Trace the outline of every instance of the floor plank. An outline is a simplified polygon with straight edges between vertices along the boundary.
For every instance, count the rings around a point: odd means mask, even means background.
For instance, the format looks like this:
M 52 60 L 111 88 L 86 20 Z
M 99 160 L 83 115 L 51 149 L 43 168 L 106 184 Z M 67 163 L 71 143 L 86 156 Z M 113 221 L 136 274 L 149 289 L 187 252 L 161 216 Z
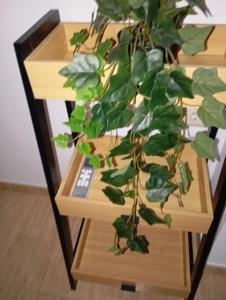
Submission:
M 151 299 L 156 300 L 173 300 L 178 298 L 157 295 L 148 290 L 132 293 L 122 291 L 118 288 L 105 285 L 95 284 L 83 282 L 79 282 L 78 286 L 76 291 L 71 291 L 69 287 L 56 229 L 48 197 L 43 193 L 39 193 L 35 194 L 18 191 L 11 191 L 4 189 L 0 191 L 0 300 L 68 300 L 73 299 L 86 300 L 90 299 L 95 300 L 147 300 Z M 202 282 L 196 297 L 197 300 L 219 300 L 226 299 L 226 293 L 225 286 L 226 274 L 225 270 L 211 269 L 208 268 L 204 275 Z M 76 235 L 79 219 L 71 219 L 70 222 L 73 229 L 73 235 Z

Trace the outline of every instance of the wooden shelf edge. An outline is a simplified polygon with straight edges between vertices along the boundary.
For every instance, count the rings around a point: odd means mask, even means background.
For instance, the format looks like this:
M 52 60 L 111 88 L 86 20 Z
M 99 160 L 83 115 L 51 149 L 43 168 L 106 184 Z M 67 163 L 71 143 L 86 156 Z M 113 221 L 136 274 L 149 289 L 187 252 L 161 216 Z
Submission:
M 75 150 L 70 161 L 68 168 L 56 196 L 56 202 L 59 210 L 62 215 L 77 217 L 82 217 L 94 219 L 102 219 L 106 221 L 113 220 L 120 214 L 129 214 L 132 206 L 128 200 L 124 206 L 116 205 L 107 200 L 107 199 L 101 191 L 102 187 L 100 185 L 100 178 L 94 176 L 90 191 L 86 198 L 82 198 L 71 196 L 82 164 L 83 157 L 79 154 L 77 154 Z M 201 181 L 198 188 L 200 195 L 196 197 L 197 201 L 202 201 L 200 204 L 201 211 L 192 209 L 189 210 L 189 206 L 185 209 L 175 205 L 174 208 L 165 206 L 164 213 L 171 214 L 173 220 L 171 228 L 180 230 L 204 233 L 208 231 L 210 225 L 213 218 L 212 203 L 209 187 L 209 183 L 206 164 L 204 160 L 197 158 L 197 164 L 196 166 L 199 171 Z M 162 214 L 161 209 L 157 206 L 153 206 L 157 214 Z M 148 226 L 142 219 L 139 224 Z M 100 140 L 101 144 L 107 137 Z M 106 200 L 107 201 L 100 201 L 100 197 Z M 149 206 L 152 204 L 145 203 Z M 164 226 L 162 225 L 154 225 L 157 226 Z

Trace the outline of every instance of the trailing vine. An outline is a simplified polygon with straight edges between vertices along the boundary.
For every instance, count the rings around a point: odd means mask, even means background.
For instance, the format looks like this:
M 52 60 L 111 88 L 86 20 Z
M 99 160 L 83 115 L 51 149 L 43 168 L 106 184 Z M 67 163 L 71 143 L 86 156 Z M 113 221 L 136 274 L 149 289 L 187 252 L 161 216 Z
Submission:
M 90 28 L 75 33 L 70 41 L 74 48 L 73 59 L 67 66 L 60 70 L 60 74 L 68 79 L 63 86 L 74 89 L 76 96 L 76 106 L 68 122 L 64 123 L 74 132 L 78 134 L 77 151 L 89 158 L 89 163 L 95 168 L 105 167 L 100 180 L 107 184 L 103 192 L 114 205 L 124 205 L 127 198 L 131 203 L 131 214 L 127 216 L 119 216 L 113 223 L 116 232 L 112 251 L 117 255 L 123 254 L 128 249 L 147 254 L 149 243 L 144 236 L 139 235 L 138 222 L 140 217 L 148 224 L 164 224 L 170 228 L 172 220 L 170 215 L 164 213 L 164 205 L 171 194 L 178 198 L 178 206 L 183 206 L 182 195 L 188 193 L 192 178 L 188 163 L 181 160 L 181 153 L 185 143 L 190 143 L 193 150 L 201 157 L 214 160 L 214 141 L 204 132 L 199 132 L 192 142 L 184 136 L 185 123 L 184 118 L 186 109 L 183 104 L 183 97 L 192 99 L 197 95 L 204 98 L 198 110 L 198 115 L 204 125 L 226 128 L 224 117 L 224 106 L 213 95 L 226 89 L 225 83 L 218 77 L 217 69 L 197 68 L 190 79 L 183 68 L 178 62 L 177 53 L 181 48 L 185 55 L 191 56 L 205 50 L 205 42 L 213 30 L 213 26 L 198 27 L 191 25 L 182 26 L 186 15 L 195 14 L 196 7 L 206 14 L 210 14 L 204 0 L 186 0 L 186 5 L 180 5 L 181 0 L 97 0 L 98 10 L 95 19 L 93 13 Z M 111 133 L 110 144 L 106 154 L 98 153 L 98 148 L 93 152 L 92 141 L 108 133 Z M 122 21 L 122 29 L 118 32 L 117 41 L 112 38 L 105 39 L 105 31 L 112 21 Z M 61 147 L 67 147 L 71 140 L 68 134 L 61 134 L 52 139 Z M 111 162 L 117 158 L 126 161 L 126 167 L 116 169 Z M 151 208 L 153 202 L 158 202 L 162 210 L 161 217 Z M 124 127 L 128 128 L 126 136 L 119 138 L 117 130 Z M 96 38 L 92 48 L 88 47 L 86 41 L 91 36 Z M 165 165 L 156 163 L 155 157 L 164 157 Z M 147 173 L 148 179 L 146 183 L 141 182 L 141 173 Z M 150 202 L 150 206 L 145 205 L 142 190 L 146 190 L 146 199 Z M 86 53 L 81 52 L 82 45 L 86 49 Z

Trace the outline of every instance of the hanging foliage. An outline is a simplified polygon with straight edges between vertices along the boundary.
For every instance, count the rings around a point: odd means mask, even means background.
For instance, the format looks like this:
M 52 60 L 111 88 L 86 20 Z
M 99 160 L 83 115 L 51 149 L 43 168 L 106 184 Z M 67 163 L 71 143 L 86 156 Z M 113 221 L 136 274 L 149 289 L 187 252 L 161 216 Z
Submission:
M 65 87 L 72 88 L 76 94 L 76 107 L 67 123 L 72 132 L 78 134 L 77 151 L 89 158 L 89 163 L 95 168 L 105 167 L 100 180 L 107 184 L 103 192 L 113 204 L 123 206 L 128 198 L 131 203 L 131 215 L 125 218 L 120 215 L 113 223 L 116 233 L 112 250 L 116 255 L 123 254 L 128 249 L 142 253 L 148 253 L 149 243 L 144 236 L 139 236 L 137 217 L 141 218 L 150 225 L 161 224 L 170 227 L 172 220 L 170 215 L 164 214 L 164 204 L 173 192 L 180 199 L 182 195 L 187 193 L 192 182 L 192 177 L 188 163 L 180 160 L 180 154 L 183 144 L 191 142 L 192 149 L 201 157 L 214 160 L 214 141 L 204 132 L 199 132 L 192 142 L 184 137 L 184 116 L 183 97 L 192 99 L 197 95 L 203 96 L 203 101 L 198 111 L 198 115 L 204 125 L 226 128 L 223 114 L 225 107 L 217 99 L 215 94 L 226 90 L 226 84 L 218 77 L 217 70 L 200 68 L 194 71 L 192 79 L 187 76 L 184 69 L 178 63 L 176 50 L 181 49 L 185 55 L 194 55 L 205 49 L 205 43 L 213 28 L 211 26 L 197 27 L 193 25 L 182 26 L 184 20 L 187 15 L 195 13 L 196 7 L 206 14 L 210 14 L 204 0 L 187 0 L 184 6 L 179 5 L 181 0 L 96 0 L 98 7 L 97 15 L 91 24 L 89 30 L 83 29 L 73 35 L 70 41 L 75 48 L 73 60 L 59 72 L 66 78 Z M 112 137 L 106 154 L 98 153 L 98 147 L 93 153 L 92 140 L 123 127 L 129 127 L 127 135 L 120 140 L 117 135 Z M 104 38 L 104 33 L 107 27 L 112 21 L 123 21 L 122 29 L 118 32 L 117 40 Z M 97 37 L 91 53 L 79 53 L 80 48 L 91 35 Z M 142 198 L 140 177 L 143 172 L 149 176 L 145 184 L 146 194 L 150 207 L 146 206 Z M 66 147 L 70 142 L 68 135 L 61 134 L 54 138 L 59 147 Z M 114 168 L 111 160 L 125 159 L 126 166 L 122 168 Z M 158 202 L 163 211 L 163 215 L 158 216 L 151 206 L 152 202 Z M 154 163 L 156 155 L 165 158 L 167 164 L 163 165 Z M 126 240 L 122 247 L 121 240 Z M 151 158 L 153 163 L 146 162 Z

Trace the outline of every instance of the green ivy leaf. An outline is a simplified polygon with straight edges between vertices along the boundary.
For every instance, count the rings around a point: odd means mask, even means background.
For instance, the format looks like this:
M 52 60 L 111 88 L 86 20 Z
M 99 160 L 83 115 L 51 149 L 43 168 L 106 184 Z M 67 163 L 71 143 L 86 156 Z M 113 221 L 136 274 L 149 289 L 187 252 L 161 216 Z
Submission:
M 135 192 L 133 191 L 127 191 L 123 193 L 124 197 L 128 197 L 132 199 L 134 199 L 135 195 Z
M 84 120 L 85 122 L 86 114 L 86 109 L 84 107 L 76 105 L 76 106 L 72 113 L 71 112 L 71 116 L 68 122 L 63 123 L 68 126 L 71 130 L 73 132 L 83 132 L 84 127 L 83 126 Z
M 106 55 L 112 47 L 113 45 L 113 41 L 112 39 L 108 39 L 104 41 L 105 42 L 100 43 L 98 47 L 97 52 L 96 54 L 102 56 L 100 57 L 105 57 Z
M 164 68 L 163 58 L 163 54 L 162 50 L 158 49 L 151 49 L 147 54 L 147 71 L 153 71 L 151 72 L 156 73 L 160 71 Z
M 210 138 L 203 132 L 198 132 L 196 135 L 195 139 L 191 144 L 192 149 L 201 157 L 209 159 L 213 161 L 215 159 L 214 146 L 214 140 Z
M 149 72 L 150 76 L 151 76 L 163 69 L 163 53 L 161 50 L 157 49 L 153 49 L 146 54 L 144 50 L 137 50 L 132 57 L 131 68 L 131 77 L 134 83 L 136 84 L 143 80 L 146 73 L 147 72 Z M 148 77 L 146 74 L 146 81 L 148 80 L 147 77 Z
M 139 214 L 149 225 L 160 224 L 165 224 L 169 227 L 171 226 L 171 222 L 172 220 L 170 216 L 171 215 L 165 215 L 164 219 L 163 219 L 156 215 L 155 211 L 149 208 L 148 208 L 144 205 L 142 205 L 139 210 Z
M 180 108 L 179 108 L 174 105 L 168 104 L 170 105 L 160 105 L 155 108 L 152 115 L 152 119 L 150 125 L 150 126 L 153 129 L 166 130 L 173 124 L 179 128 L 180 128 L 181 124 L 180 119 L 181 115 Z
M 149 253 L 148 247 L 149 245 L 149 243 L 145 237 L 146 236 L 136 236 L 131 239 L 128 239 L 127 244 L 129 249 L 132 251 L 138 252 L 144 254 Z
M 97 121 L 92 121 L 92 118 L 87 126 L 84 130 L 84 131 L 88 137 L 88 139 L 93 139 L 97 138 L 100 133 L 102 129 L 102 125 Z
M 143 6 L 143 5 L 145 2 L 145 0 L 128 0 L 129 5 L 134 9 L 138 9 L 139 7 Z
M 144 80 L 139 90 L 139 92 L 152 102 L 150 104 L 150 109 L 153 110 L 158 105 L 163 105 L 174 102 L 177 97 L 186 97 L 193 98 L 192 89 L 192 80 L 184 75 L 181 69 L 177 68 L 178 69 L 171 72 L 165 69 L 161 71 L 156 75 L 151 72 L 147 72 L 145 75 Z
M 163 203 L 165 202 L 168 196 L 177 186 L 172 184 L 168 181 L 172 176 L 170 172 L 168 170 L 166 166 L 164 166 L 156 164 L 149 164 L 145 166 L 142 168 L 150 173 L 150 175 L 149 179 L 146 183 L 147 195 L 147 199 L 152 202 L 156 202 L 157 201 Z
M 109 169 L 110 167 L 111 169 L 112 165 L 111 159 L 108 155 L 105 159 L 106 164 Z
M 147 59 L 146 54 L 144 50 L 138 50 L 133 54 L 131 64 L 131 79 L 133 80 L 134 84 L 138 84 L 141 81 L 143 81 L 143 78 L 147 70 Z
M 74 110 L 72 111 L 71 116 L 72 118 L 80 121 L 84 121 L 86 117 L 86 109 L 84 107 L 80 106 L 76 106 Z
M 134 84 L 131 79 L 131 74 L 129 68 L 124 67 L 119 69 L 117 74 L 112 76 L 110 80 L 110 85 L 107 91 L 103 96 L 100 101 L 105 102 L 122 102 L 126 103 L 132 99 L 136 94 L 136 88 Z
M 154 163 L 149 163 L 151 164 L 146 164 L 142 167 L 142 171 L 143 171 L 147 173 L 151 174 L 151 178 L 150 176 L 151 181 L 154 177 L 158 178 L 160 178 L 164 181 L 165 181 L 169 180 L 172 176 L 171 174 L 168 170 L 167 166 L 161 165 Z M 150 180 L 149 181 L 150 184 Z
M 73 133 L 78 133 L 83 132 L 84 128 L 83 123 L 83 121 L 73 118 L 69 118 L 71 119 L 67 122 L 64 122 L 64 124 L 70 128 Z
M 100 159 L 98 155 L 90 155 L 89 158 L 89 164 L 95 168 L 96 169 L 100 168 Z
M 188 163 L 179 162 L 178 164 L 177 164 L 180 175 L 180 182 L 179 184 L 180 190 L 182 194 L 186 194 L 187 193 L 190 186 L 191 182 L 193 179 L 191 173 L 189 169 Z
M 144 6 L 142 6 L 136 9 L 132 9 L 129 14 L 128 17 L 134 20 L 135 21 L 145 21 L 145 19 L 146 19 Z
M 128 110 L 124 108 L 124 109 L 119 105 L 112 109 L 105 115 L 106 119 L 106 130 L 109 131 L 127 126 L 128 126 L 132 119 L 134 114 L 132 110 Z M 117 119 L 116 117 L 117 115 Z
M 205 42 L 208 36 L 212 30 L 214 26 L 208 26 L 199 28 L 194 25 L 187 25 L 178 31 L 183 41 L 182 48 L 185 55 L 193 55 L 197 53 L 205 50 Z
M 171 133 L 161 133 L 163 134 L 157 133 L 149 138 L 149 140 L 142 146 L 142 150 L 144 151 L 146 155 L 158 155 L 162 156 L 166 150 L 168 150 L 176 146 L 178 142 L 178 138 L 177 134 Z
M 171 215 L 170 214 L 166 214 L 164 217 L 165 224 L 169 227 L 167 228 L 171 228 L 172 220 L 173 222 Z
M 110 155 L 108 156 L 113 157 L 118 156 L 126 154 L 129 154 L 132 150 L 134 147 L 134 145 L 127 139 L 123 139 L 125 140 L 122 140 L 120 144 L 116 147 L 110 150 Z
M 176 44 L 181 45 L 182 41 L 175 25 L 172 19 L 164 14 L 160 11 L 159 12 L 157 16 L 153 21 L 150 33 L 152 39 L 156 46 L 159 46 L 170 49 L 172 45 Z
M 113 105 L 112 103 L 102 102 L 97 102 L 92 108 L 92 115 L 91 117 L 92 121 L 98 121 L 101 125 L 103 129 L 103 131 L 106 131 L 107 129 L 108 121 L 106 117 L 108 112 L 113 109 Z
M 159 179 L 155 187 L 151 188 L 148 188 L 146 196 L 147 200 L 151 202 L 159 202 L 162 204 L 164 204 L 167 199 L 167 198 L 177 187 L 178 186 L 169 182 L 165 182 L 161 184 L 159 184 Z
M 135 169 L 131 167 L 126 167 L 128 168 L 116 169 L 108 170 L 101 173 L 102 174 L 101 181 L 102 181 L 108 184 L 118 187 L 120 187 L 126 184 L 136 175 L 136 171 Z
M 208 14 L 210 15 L 210 12 L 205 2 L 205 0 L 186 0 L 189 4 L 190 5 L 193 7 L 194 6 L 198 7 L 205 15 L 209 15 Z
M 133 36 L 128 28 L 124 28 L 126 29 L 121 30 L 118 43 L 111 51 L 109 55 L 109 59 L 108 60 L 110 64 L 116 61 L 117 61 L 122 65 L 126 65 L 130 62 L 129 49 L 129 45 L 133 37 Z
M 85 105 L 87 101 L 90 101 L 96 98 L 98 98 L 102 95 L 103 91 L 103 87 L 101 83 L 94 87 L 88 87 L 76 89 L 76 104 L 77 102 L 77 105 L 79 100 L 79 104 Z
M 173 96 L 180 97 L 194 98 L 192 91 L 192 85 L 193 81 L 188 77 L 183 74 L 184 73 L 178 70 L 175 70 L 170 73 L 170 79 L 169 84 L 167 90 L 169 94 Z
M 157 15 L 160 7 L 160 0 L 145 0 L 145 2 L 143 6 L 145 11 L 145 21 L 148 26 L 149 27 L 151 23 Z
M 82 143 L 77 143 L 76 147 L 77 151 L 81 154 L 86 155 L 88 156 L 91 152 L 92 149 L 91 148 L 89 144 L 88 143 L 80 142 Z
M 96 1 L 98 5 L 98 9 L 101 14 L 115 21 L 120 21 L 126 18 L 126 17 L 129 13 L 131 9 L 129 5 L 128 0 L 121 1 L 121 0 L 108 1 L 104 0 L 96 0 Z
M 152 92 L 154 88 L 154 85 L 157 85 L 157 82 L 158 78 L 162 72 L 158 73 L 157 75 L 151 71 L 145 73 L 144 79 L 139 89 L 139 93 L 144 96 L 151 99 L 152 95 Z M 158 97 L 159 104 L 165 104 L 165 102 L 162 103 L 162 101 L 161 97 Z M 159 84 L 161 82 L 160 80 Z
M 124 205 L 125 203 L 124 195 L 122 191 L 120 189 L 116 189 L 110 186 L 108 186 L 104 189 L 103 190 L 104 194 L 109 198 L 112 203 L 119 205 Z
M 211 127 L 212 126 L 220 128 L 226 129 L 226 124 L 224 114 L 225 109 L 225 105 L 222 103 L 218 101 L 213 97 L 211 96 L 207 96 L 203 101 L 197 112 L 198 117 L 202 120 L 203 124 L 207 127 Z
M 101 29 L 109 20 L 109 18 L 101 14 L 100 13 L 99 11 L 94 21 L 93 22 L 94 27 L 96 32 L 99 33 Z
M 70 44 L 73 46 L 77 46 L 75 47 L 79 46 L 84 43 L 87 39 L 89 35 L 88 36 L 88 32 L 87 29 L 83 29 L 79 32 L 74 33 L 71 39 L 70 40 Z
M 57 135 L 58 136 L 52 138 L 52 142 L 53 141 L 56 143 L 57 147 L 62 148 L 67 148 L 69 141 L 69 136 L 66 134 L 61 134 Z
M 199 95 L 206 97 L 207 96 L 212 95 L 216 93 L 226 91 L 226 84 L 218 77 L 217 70 L 216 68 L 210 69 L 198 68 L 200 69 L 196 69 L 193 73 L 193 93 Z
M 132 226 L 125 221 L 121 216 L 114 221 L 113 225 L 116 230 L 116 231 L 118 238 L 125 238 L 129 239 L 132 238 L 133 230 Z
M 146 99 L 144 99 L 135 110 L 134 119 L 134 124 L 132 130 L 135 133 L 141 133 L 145 131 L 150 129 L 150 125 L 152 121 L 153 117 L 153 113 L 151 112 L 150 111 L 150 101 Z
M 100 66 L 100 63 L 98 57 L 94 55 L 88 55 L 84 54 L 76 53 L 69 65 L 61 69 L 59 73 L 63 76 L 68 77 L 68 79 L 66 83 L 65 84 L 66 87 L 71 87 L 75 89 L 89 87 L 96 87 L 99 83 L 100 80 L 98 75 L 97 72 Z

